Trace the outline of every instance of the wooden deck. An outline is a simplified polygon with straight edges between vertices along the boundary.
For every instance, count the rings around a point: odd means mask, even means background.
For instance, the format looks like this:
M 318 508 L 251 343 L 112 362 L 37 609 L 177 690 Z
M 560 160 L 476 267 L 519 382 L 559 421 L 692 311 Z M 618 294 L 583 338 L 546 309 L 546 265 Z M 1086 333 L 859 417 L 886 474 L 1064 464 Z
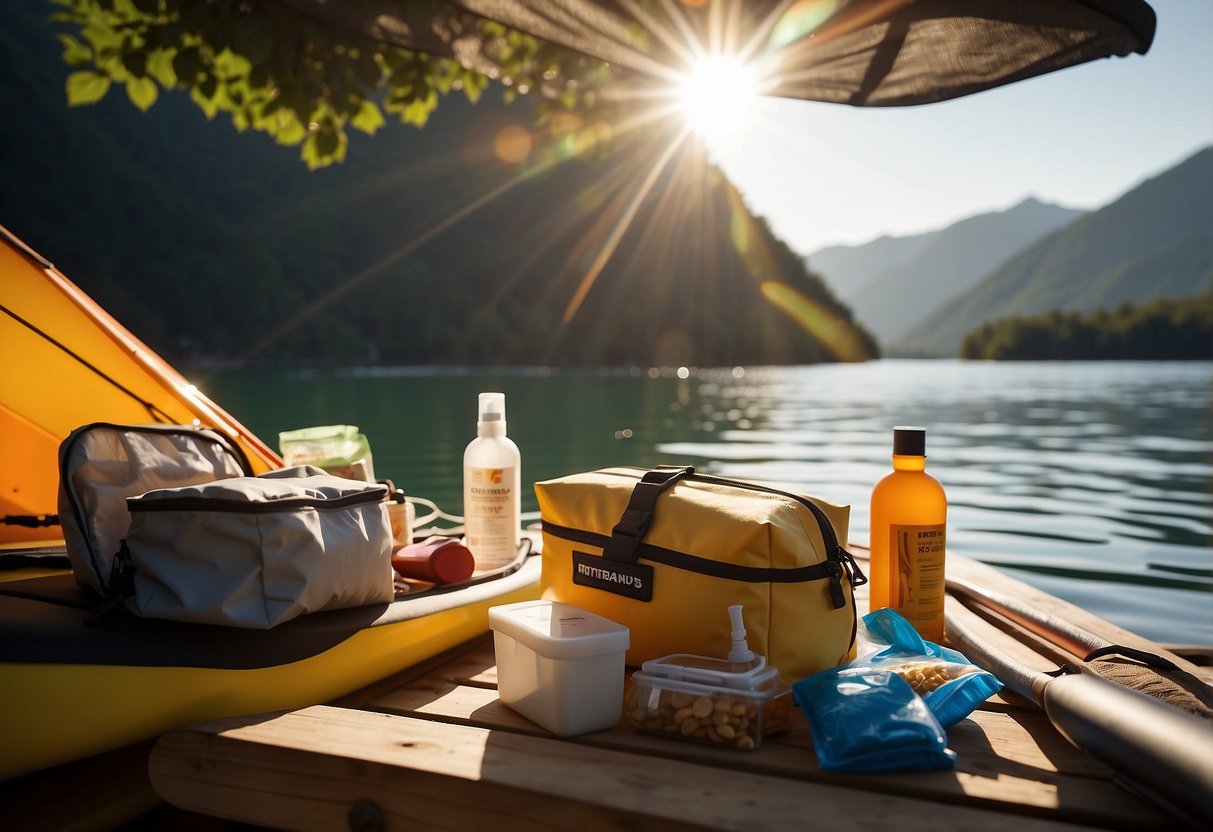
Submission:
M 499 702 L 491 637 L 486 636 L 339 702 L 282 713 L 217 721 L 172 732 L 157 741 L 150 758 L 151 783 L 163 798 L 182 809 L 259 825 L 293 829 L 652 829 L 925 829 L 1030 830 L 1083 827 L 1136 830 L 1180 829 L 1169 815 L 1117 785 L 1109 768 L 1068 743 L 1034 705 L 1009 694 L 996 696 L 949 731 L 949 746 L 959 755 L 955 771 L 843 776 L 819 771 L 804 716 L 795 710 L 791 729 L 748 753 L 638 734 L 622 721 L 614 730 L 568 739 L 556 738 Z M 1159 649 L 1151 643 L 975 562 L 953 557 L 950 572 L 981 579 L 997 576 L 997 585 L 1115 642 Z M 1004 621 L 998 629 L 975 617 L 1008 652 L 1042 670 L 1056 668 L 1058 656 Z M 950 600 L 949 615 L 975 616 Z

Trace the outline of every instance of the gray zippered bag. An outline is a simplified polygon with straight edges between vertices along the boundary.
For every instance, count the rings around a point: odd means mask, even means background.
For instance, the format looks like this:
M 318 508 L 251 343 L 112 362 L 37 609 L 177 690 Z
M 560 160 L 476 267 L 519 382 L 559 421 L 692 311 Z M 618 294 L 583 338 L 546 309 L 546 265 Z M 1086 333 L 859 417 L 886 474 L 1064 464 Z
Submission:
M 204 484 L 154 490 L 126 500 L 131 522 L 120 556 L 119 587 L 128 610 L 139 616 L 264 630 L 306 613 L 394 601 L 393 572 L 390 562 L 392 538 L 383 485 L 332 476 L 313 466 L 300 466 L 251 477 L 237 477 Z
M 77 583 L 103 593 L 107 592 L 113 561 L 131 523 L 125 499 L 154 489 L 195 484 L 253 474 L 246 456 L 235 442 L 216 430 L 197 426 L 164 424 L 126 425 L 98 422 L 75 428 L 60 445 L 58 513 L 68 555 Z

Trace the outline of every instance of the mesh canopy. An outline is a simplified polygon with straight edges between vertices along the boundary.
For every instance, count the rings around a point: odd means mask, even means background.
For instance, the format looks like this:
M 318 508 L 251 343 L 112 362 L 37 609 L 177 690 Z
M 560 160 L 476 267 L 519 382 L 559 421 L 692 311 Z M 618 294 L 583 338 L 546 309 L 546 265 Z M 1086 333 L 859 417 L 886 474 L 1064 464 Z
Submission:
M 449 5 L 611 64 L 622 85 L 669 79 L 685 71 L 699 54 L 734 54 L 758 69 L 765 94 L 860 106 L 907 106 L 955 98 L 1100 58 L 1147 52 L 1154 34 L 1155 16 L 1149 5 L 1135 0 L 751 0 L 453 0 Z M 484 72 L 494 63 L 476 34 L 409 25 L 405 0 L 375 0 L 365 3 L 333 3 L 326 0 L 278 0 L 300 12 L 334 26 L 416 50 L 451 57 Z

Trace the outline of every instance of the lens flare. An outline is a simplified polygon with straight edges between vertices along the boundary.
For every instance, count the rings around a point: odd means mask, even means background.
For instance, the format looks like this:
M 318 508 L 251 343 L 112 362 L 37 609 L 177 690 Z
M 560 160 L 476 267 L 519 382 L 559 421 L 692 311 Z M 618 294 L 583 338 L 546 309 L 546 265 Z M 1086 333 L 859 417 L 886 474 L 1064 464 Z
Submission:
M 736 56 L 710 55 L 699 59 L 680 81 L 677 91 L 678 101 L 689 126 L 697 133 L 706 138 L 729 133 L 745 124 L 756 104 L 759 94 L 758 73 Z
M 874 357 L 856 334 L 853 326 L 819 302 L 783 282 L 768 279 L 761 284 L 760 289 L 766 299 L 790 317 L 800 327 L 824 346 L 839 361 L 867 361 Z

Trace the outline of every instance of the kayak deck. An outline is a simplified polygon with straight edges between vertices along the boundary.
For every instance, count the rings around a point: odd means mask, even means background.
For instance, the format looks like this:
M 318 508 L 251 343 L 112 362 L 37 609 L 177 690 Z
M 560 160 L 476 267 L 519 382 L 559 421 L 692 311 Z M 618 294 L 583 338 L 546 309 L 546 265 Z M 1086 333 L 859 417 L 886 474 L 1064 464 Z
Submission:
M 259 716 L 218 720 L 166 733 L 150 754 L 150 781 L 161 797 L 181 809 L 266 826 L 300 829 L 338 828 L 358 821 L 395 827 L 473 828 L 477 825 L 593 829 L 646 828 L 775 829 L 812 826 L 847 827 L 894 823 L 903 827 L 1024 830 L 1086 826 L 1113 829 L 1174 829 L 1178 824 L 1152 803 L 1117 786 L 1110 768 L 1065 741 L 1037 706 L 1012 694 L 998 694 L 949 730 L 949 747 L 959 754 L 955 771 L 853 775 L 823 772 L 818 768 L 804 716 L 795 708 L 790 731 L 767 739 L 757 751 L 740 752 L 635 733 L 623 720 L 613 730 L 572 738 L 557 738 L 499 702 L 491 636 L 484 635 L 426 663 L 330 704 Z M 997 582 L 1000 591 L 1014 593 L 1109 640 L 1159 651 L 1156 645 L 970 559 L 949 559 L 950 573 Z M 1023 663 L 1046 671 L 1059 665 L 1051 650 L 1005 622 L 998 628 L 951 602 L 948 615 L 971 615 L 987 635 Z

